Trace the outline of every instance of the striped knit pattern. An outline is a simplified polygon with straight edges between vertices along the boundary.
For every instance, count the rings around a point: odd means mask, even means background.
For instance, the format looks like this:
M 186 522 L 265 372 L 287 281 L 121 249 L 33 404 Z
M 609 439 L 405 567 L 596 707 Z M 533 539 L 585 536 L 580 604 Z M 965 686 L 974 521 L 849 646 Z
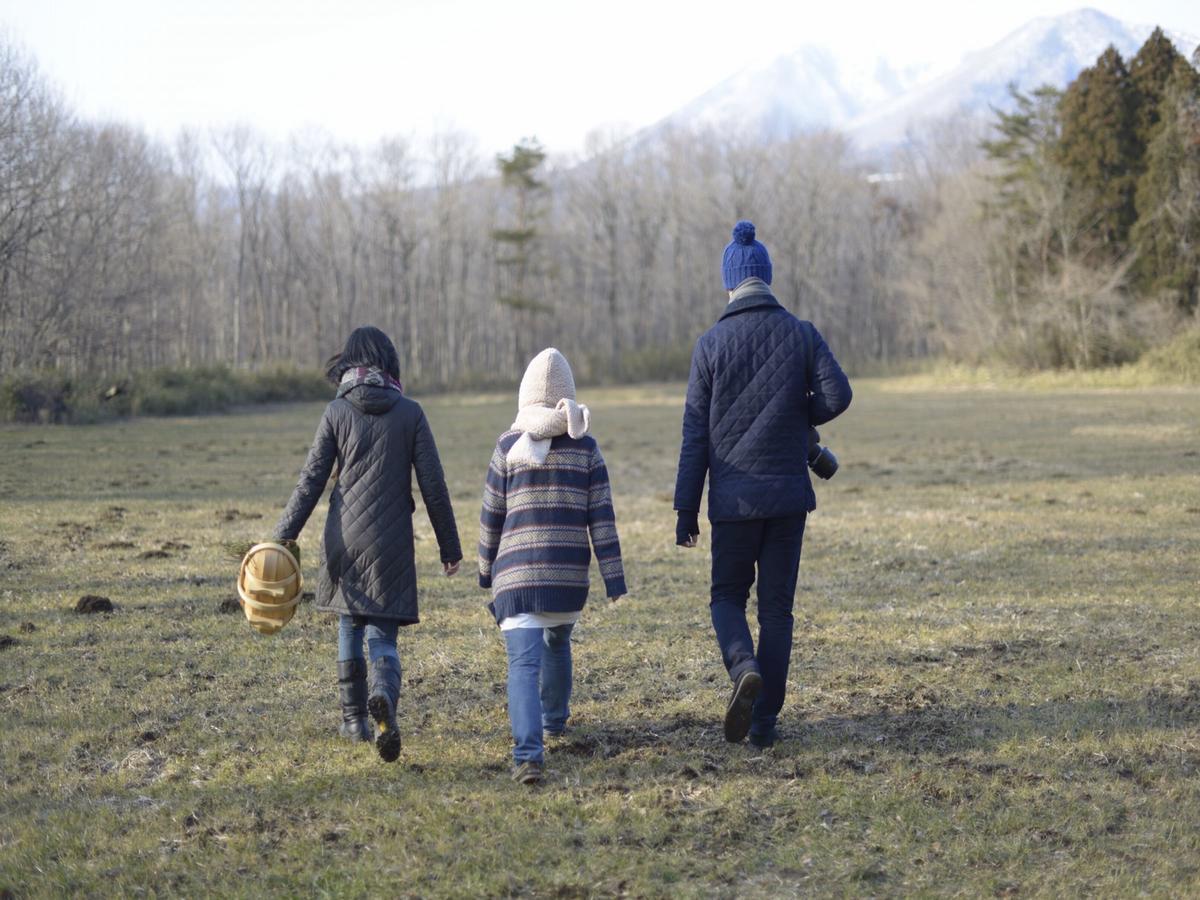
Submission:
M 607 470 L 598 445 L 590 435 L 576 440 L 565 435 L 554 438 L 544 464 L 508 466 L 507 454 L 522 432 L 509 431 L 499 437 L 487 474 L 480 525 L 479 562 L 480 586 L 493 589 L 492 611 L 497 620 L 524 612 L 561 612 L 582 610 L 587 598 L 591 552 L 594 548 L 608 597 L 624 595 L 626 588 Z

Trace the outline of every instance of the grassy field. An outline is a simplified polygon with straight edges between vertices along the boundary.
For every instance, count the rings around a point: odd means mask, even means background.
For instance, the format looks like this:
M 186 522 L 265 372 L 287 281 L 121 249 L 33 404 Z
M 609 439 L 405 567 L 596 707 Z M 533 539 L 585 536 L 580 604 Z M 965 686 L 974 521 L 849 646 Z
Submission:
M 781 746 L 766 752 L 722 742 L 719 719 L 729 689 L 707 618 L 707 524 L 698 552 L 674 547 L 671 501 L 681 401 L 679 386 L 582 392 L 612 473 L 631 596 L 609 606 L 598 589 L 577 631 L 573 729 L 548 755 L 549 783 L 533 791 L 510 783 L 502 642 L 472 577 L 441 578 L 428 520 L 416 514 L 424 622 L 401 633 L 403 755 L 394 766 L 337 739 L 334 619 L 305 605 L 278 637 L 260 638 L 229 605 L 236 570 L 221 544 L 266 536 L 287 497 L 322 408 L 317 403 L 211 418 L 141 420 L 88 427 L 0 427 L 0 896 L 90 895 L 735 896 L 823 895 L 1178 896 L 1200 893 L 1200 626 L 1196 610 L 1200 545 L 1200 393 L 1192 391 L 925 390 L 903 382 L 862 381 L 850 412 L 822 432 L 844 463 L 809 522 L 797 599 L 797 638 Z M 511 421 L 514 397 L 459 396 L 425 402 L 440 445 L 465 546 L 473 547 L 482 479 L 495 435 Z M 324 504 L 302 536 L 306 574 L 314 582 Z M 115 613 L 77 616 L 72 607 L 88 593 L 112 598 Z

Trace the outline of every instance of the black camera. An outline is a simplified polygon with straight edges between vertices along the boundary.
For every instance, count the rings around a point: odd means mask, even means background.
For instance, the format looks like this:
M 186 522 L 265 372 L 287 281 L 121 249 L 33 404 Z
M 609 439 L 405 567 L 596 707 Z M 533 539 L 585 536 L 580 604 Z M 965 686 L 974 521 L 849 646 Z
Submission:
M 811 425 L 809 429 L 807 462 L 810 469 L 821 479 L 828 480 L 837 472 L 839 465 L 837 458 L 833 452 L 826 447 L 821 446 L 819 432 Z

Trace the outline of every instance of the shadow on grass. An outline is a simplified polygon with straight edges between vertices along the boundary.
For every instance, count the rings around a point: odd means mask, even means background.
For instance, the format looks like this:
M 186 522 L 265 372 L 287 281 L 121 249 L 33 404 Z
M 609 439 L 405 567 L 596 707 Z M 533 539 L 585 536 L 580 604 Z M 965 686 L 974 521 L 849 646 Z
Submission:
M 876 749 L 892 753 L 949 755 L 993 748 L 1012 740 L 1070 738 L 1087 734 L 1113 734 L 1166 729 L 1190 729 L 1200 724 L 1200 682 L 1193 682 L 1182 692 L 1153 689 L 1136 699 L 1061 699 L 1032 705 L 1014 704 L 997 705 L 975 704 L 943 706 L 934 702 L 910 710 L 889 710 L 801 719 L 785 714 L 781 727 L 784 740 L 769 753 L 778 758 L 818 752 Z M 722 740 L 719 709 L 709 718 L 684 715 L 661 719 L 599 723 L 578 729 L 549 750 L 552 755 L 584 759 L 612 759 L 634 751 L 656 748 L 684 756 L 723 752 L 731 747 Z M 762 752 L 747 744 L 740 748 L 751 755 Z
M 1012 703 L 1001 705 L 973 704 L 945 706 L 916 697 L 909 699 L 920 707 L 904 710 L 882 710 L 865 713 L 809 719 L 791 729 L 797 743 L 823 747 L 884 747 L 905 752 L 944 754 L 990 748 L 1011 740 L 1072 737 L 1087 733 L 1111 734 L 1153 730 L 1191 728 L 1200 723 L 1200 683 L 1191 682 L 1183 692 L 1153 689 L 1136 699 L 1084 698 L 1057 699 L 1029 705 Z

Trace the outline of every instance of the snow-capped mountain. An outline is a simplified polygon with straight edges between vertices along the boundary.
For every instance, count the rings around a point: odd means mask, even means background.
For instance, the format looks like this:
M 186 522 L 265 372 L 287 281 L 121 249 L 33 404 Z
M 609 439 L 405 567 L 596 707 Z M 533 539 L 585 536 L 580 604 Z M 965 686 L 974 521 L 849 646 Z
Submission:
M 1009 83 L 1026 92 L 1046 83 L 1061 88 L 1070 83 L 1082 69 L 1090 66 L 1111 43 L 1128 62 L 1148 38 L 1154 26 L 1127 24 L 1090 8 L 1058 16 L 1035 19 L 986 50 L 968 54 L 955 69 L 867 111 L 846 126 L 846 130 L 864 149 L 902 143 L 909 128 L 923 120 L 947 117 L 961 110 L 974 115 L 989 115 L 992 107 L 1010 108 Z M 1178 50 L 1189 58 L 1199 39 L 1163 28 Z
M 732 127 L 767 140 L 827 127 L 845 131 L 864 152 L 878 151 L 902 143 L 907 133 L 922 122 L 964 112 L 982 117 L 990 115 L 992 107 L 1009 108 L 1008 84 L 1013 83 L 1026 92 L 1046 83 L 1062 88 L 1112 44 L 1128 60 L 1142 45 L 1155 26 L 1128 24 L 1090 8 L 1033 20 L 992 46 L 968 55 L 952 71 L 922 80 L 909 71 L 899 72 L 883 60 L 864 66 L 840 62 L 827 49 L 810 46 L 746 69 L 708 91 L 652 128 L 654 132 L 666 126 L 697 127 Z M 1200 38 L 1163 28 L 1179 51 L 1189 58 Z
M 665 124 L 684 127 L 722 127 L 733 121 L 764 139 L 785 137 L 798 132 L 831 127 L 843 128 L 863 114 L 898 96 L 917 82 L 913 72 L 897 72 L 881 59 L 868 66 L 841 63 L 828 49 L 808 44 L 793 52 L 745 69 L 717 85 L 667 118 Z

